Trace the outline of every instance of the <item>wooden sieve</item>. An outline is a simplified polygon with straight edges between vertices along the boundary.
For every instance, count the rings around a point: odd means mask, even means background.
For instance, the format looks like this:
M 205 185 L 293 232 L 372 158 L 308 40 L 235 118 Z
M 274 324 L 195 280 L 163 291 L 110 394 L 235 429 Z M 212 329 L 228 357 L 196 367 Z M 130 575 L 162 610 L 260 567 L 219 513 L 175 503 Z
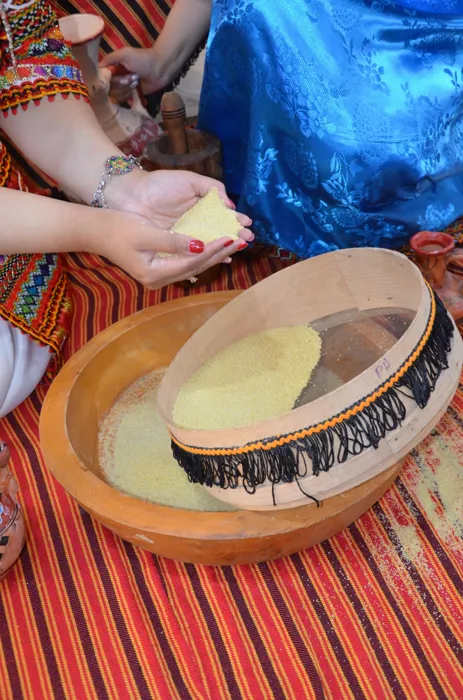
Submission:
M 238 507 L 255 510 L 297 506 L 337 495 L 376 476 L 409 453 L 432 429 L 452 399 L 458 385 L 462 363 L 462 342 L 447 312 L 414 265 L 405 257 L 392 251 L 371 248 L 337 251 L 302 262 L 274 275 L 241 294 L 212 317 L 190 339 L 173 360 L 161 384 L 158 396 L 159 410 L 171 433 L 175 458 L 193 480 L 211 489 L 214 496 Z M 329 348 L 323 366 L 292 411 L 258 423 L 225 430 L 187 430 L 174 424 L 173 410 L 178 393 L 186 380 L 214 354 L 250 334 L 282 326 L 310 324 L 322 333 L 323 345 Z

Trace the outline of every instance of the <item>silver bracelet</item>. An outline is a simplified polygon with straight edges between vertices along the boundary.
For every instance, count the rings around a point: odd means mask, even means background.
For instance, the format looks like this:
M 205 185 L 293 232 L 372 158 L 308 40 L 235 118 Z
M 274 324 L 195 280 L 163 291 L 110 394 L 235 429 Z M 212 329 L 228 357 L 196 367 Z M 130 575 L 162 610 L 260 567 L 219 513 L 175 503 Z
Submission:
M 113 176 L 127 174 L 131 172 L 137 167 L 143 169 L 138 160 L 138 159 L 131 155 L 127 156 L 123 155 L 117 155 L 108 158 L 103 165 L 105 169 L 100 178 L 100 182 L 92 200 L 91 205 L 92 207 L 108 209 L 104 193 L 105 187 L 111 180 Z

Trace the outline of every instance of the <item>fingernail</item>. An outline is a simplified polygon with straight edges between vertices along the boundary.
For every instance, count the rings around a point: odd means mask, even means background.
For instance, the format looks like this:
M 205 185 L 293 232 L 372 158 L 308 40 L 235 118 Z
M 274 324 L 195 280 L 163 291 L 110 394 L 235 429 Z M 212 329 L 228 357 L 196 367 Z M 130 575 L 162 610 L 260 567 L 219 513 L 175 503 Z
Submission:
M 227 240 L 224 244 L 224 247 L 228 247 L 232 245 L 235 241 L 232 239 Z
M 202 241 L 198 240 L 191 240 L 189 244 L 189 249 L 191 253 L 196 254 L 201 254 L 205 249 L 205 245 Z
M 236 210 L 236 206 L 233 201 L 229 199 L 228 201 L 231 208 L 235 210 Z
M 244 241 L 243 241 L 238 245 L 237 250 L 238 251 L 239 251 L 243 250 L 248 247 L 248 244 Z

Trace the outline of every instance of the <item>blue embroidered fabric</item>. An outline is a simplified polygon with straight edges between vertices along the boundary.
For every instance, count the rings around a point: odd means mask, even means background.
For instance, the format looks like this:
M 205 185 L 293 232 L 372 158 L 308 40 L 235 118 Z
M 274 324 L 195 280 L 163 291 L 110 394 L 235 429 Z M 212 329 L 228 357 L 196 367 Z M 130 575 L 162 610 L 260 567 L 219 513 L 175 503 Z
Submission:
M 214 0 L 198 126 L 217 135 L 222 141 L 227 191 L 241 196 L 239 209 L 252 217 L 259 239 L 306 257 L 349 246 L 401 247 L 417 230 L 441 230 L 463 214 L 463 0 L 223 0 Z

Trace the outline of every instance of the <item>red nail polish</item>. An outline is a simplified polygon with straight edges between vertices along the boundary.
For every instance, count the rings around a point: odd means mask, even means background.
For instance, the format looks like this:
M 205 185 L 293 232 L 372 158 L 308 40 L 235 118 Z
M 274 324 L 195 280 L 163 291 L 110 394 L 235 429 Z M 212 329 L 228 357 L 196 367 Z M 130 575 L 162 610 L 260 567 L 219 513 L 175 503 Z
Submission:
M 248 244 L 244 241 L 242 241 L 239 245 L 237 249 L 237 251 L 239 251 L 243 250 L 248 247 Z
M 191 240 L 189 244 L 189 249 L 191 253 L 195 254 L 199 254 L 203 253 L 205 249 L 205 245 L 202 241 L 198 240 Z
M 227 240 L 224 244 L 224 247 L 228 247 L 232 245 L 234 242 L 234 240 L 232 239 Z

